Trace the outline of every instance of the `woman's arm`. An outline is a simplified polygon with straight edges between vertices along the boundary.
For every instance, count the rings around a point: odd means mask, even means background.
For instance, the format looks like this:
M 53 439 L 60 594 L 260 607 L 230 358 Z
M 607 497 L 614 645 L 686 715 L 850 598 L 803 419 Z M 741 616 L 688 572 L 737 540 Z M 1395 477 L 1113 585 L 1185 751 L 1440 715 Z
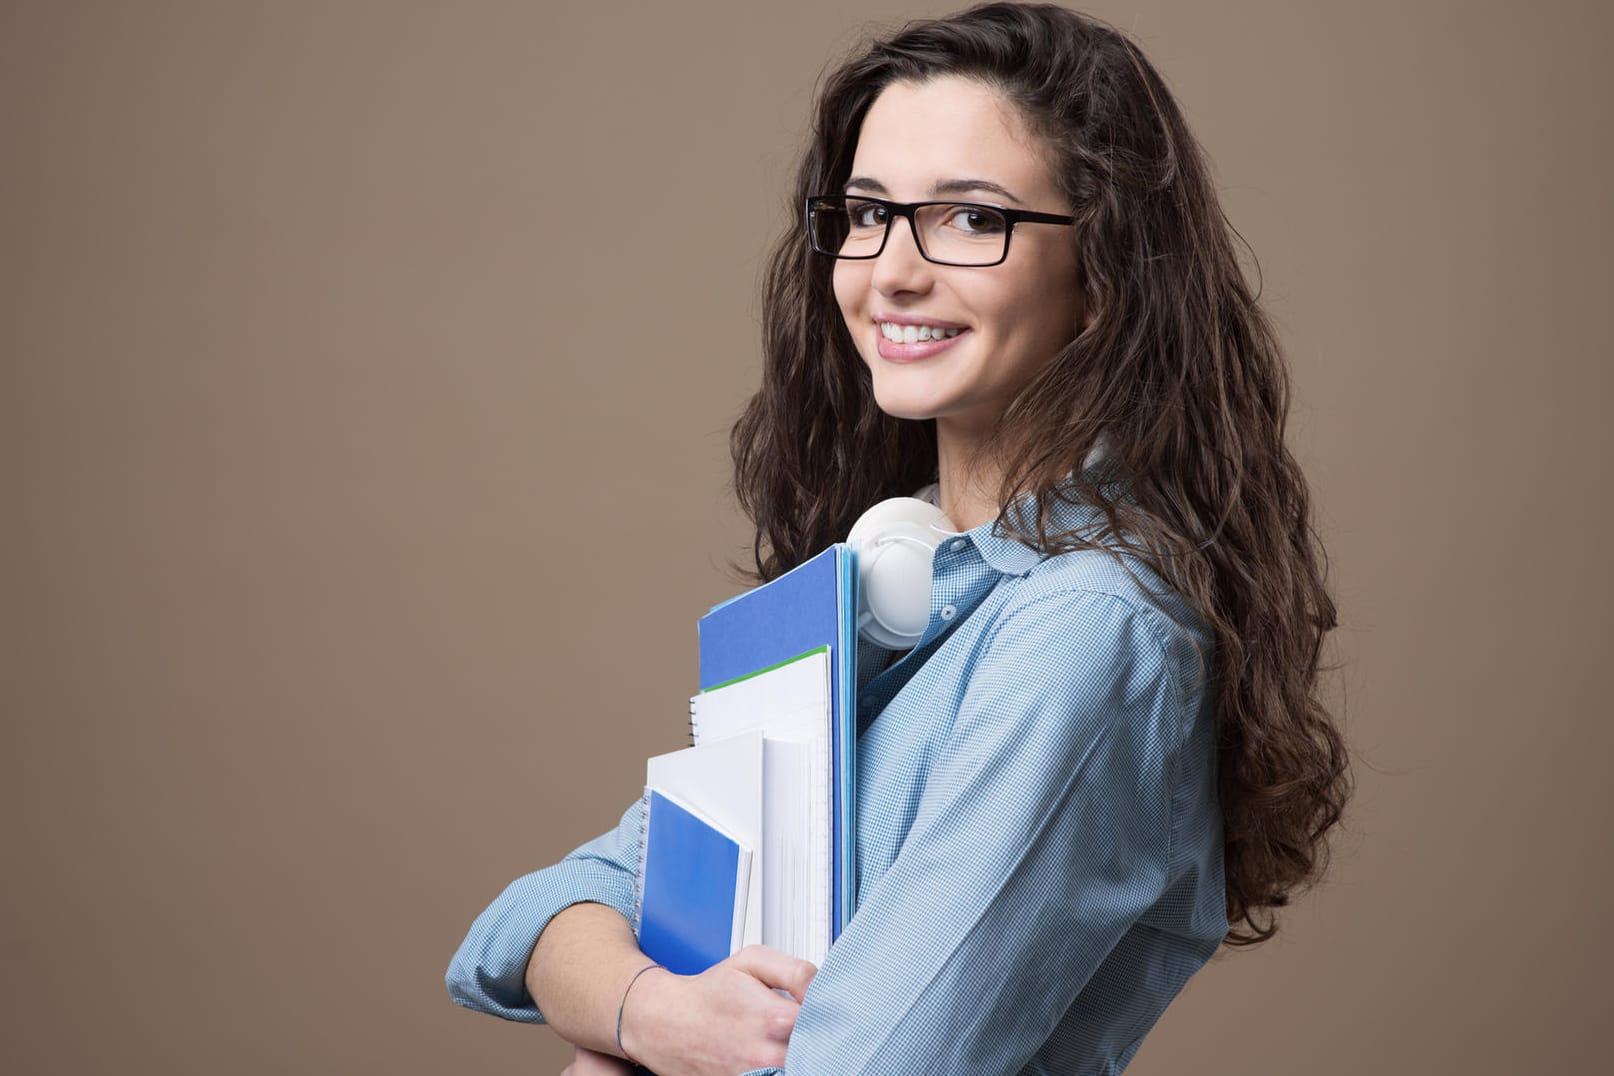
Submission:
M 624 923 L 633 915 L 634 883 L 639 856 L 642 804 L 637 800 L 622 816 L 617 827 L 573 851 L 558 863 L 515 880 L 477 917 L 447 969 L 446 983 L 452 998 L 461 1006 L 511 1020 L 540 1023 L 546 1019 L 528 989 L 526 975 L 534 947 L 554 917 L 569 908 L 586 902 L 612 909 Z
M 618 1009 L 631 984 L 637 989 L 645 984 L 634 977 L 651 962 L 640 950 L 630 924 L 614 909 L 595 903 L 579 903 L 564 909 L 550 921 L 536 943 L 524 977 L 529 992 L 548 1024 L 569 1043 L 602 1053 L 617 1054 L 616 1021 Z M 665 973 L 650 971 L 647 976 Z
M 1065 1021 L 1076 1020 L 1081 1051 L 1108 1058 L 1125 1057 L 1185 977 L 1213 951 L 1224 930 L 1210 715 L 1188 698 L 1196 667 L 1182 632 L 1163 643 L 1164 618 L 1108 594 L 1077 591 L 1039 597 L 1007 615 L 978 662 L 949 736 L 940 744 L 900 853 L 882 878 L 864 894 L 858 912 L 825 961 L 800 1014 L 785 1066 L 790 1073 L 1019 1072 Z
M 638 975 L 650 962 L 640 950 L 630 927 L 614 910 L 596 905 L 578 904 L 554 917 L 535 946 L 527 977 L 529 988 L 552 1027 L 572 1044 L 616 1056 L 624 1052 L 662 1076 L 725 1076 L 782 1063 L 800 1002 L 814 971 L 813 966 L 762 946 L 750 946 L 698 976 L 681 976 L 657 967 Z M 620 1011 L 622 1051 L 615 1041 Z M 776 987 L 790 992 L 792 999 L 773 992 Z
M 516 880 L 479 916 L 450 964 L 446 983 L 460 1005 L 513 1020 L 550 1023 L 569 1042 L 599 1052 L 617 1055 L 616 1018 L 631 978 L 650 962 L 639 949 L 630 924 L 639 851 L 641 805 L 635 802 L 613 831 L 585 844 L 554 865 Z M 814 966 L 757 945 L 697 976 L 686 977 L 659 970 L 646 973 L 634 986 L 623 1013 L 623 1042 L 631 1055 L 664 1076 L 731 1074 L 779 1062 Z M 775 993 L 774 987 L 789 991 L 795 1001 Z

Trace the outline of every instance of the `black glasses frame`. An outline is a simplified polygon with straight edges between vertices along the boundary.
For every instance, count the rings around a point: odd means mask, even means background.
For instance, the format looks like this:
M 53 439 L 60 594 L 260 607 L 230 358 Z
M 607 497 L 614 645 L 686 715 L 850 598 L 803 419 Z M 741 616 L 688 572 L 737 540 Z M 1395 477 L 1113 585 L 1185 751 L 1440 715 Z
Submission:
M 974 268 L 989 267 L 1001 264 L 1006 260 L 1015 225 L 1019 223 L 1074 225 L 1076 217 L 1015 209 L 982 203 L 951 201 L 928 201 L 913 203 L 901 203 L 863 195 L 842 195 L 809 196 L 804 201 L 803 225 L 810 248 L 814 253 L 843 260 L 869 260 L 879 257 L 888 241 L 892 227 L 898 217 L 906 217 L 917 250 L 925 260 L 942 265 Z M 1003 253 L 997 261 L 960 263 L 941 260 L 929 255 L 919 234 L 915 215 L 918 210 L 935 205 L 942 205 L 990 211 L 1005 219 Z M 852 255 L 822 249 L 814 240 L 813 219 L 816 205 L 826 205 L 842 210 L 849 199 L 863 203 L 879 205 L 887 210 L 886 228 L 879 245 L 872 253 Z

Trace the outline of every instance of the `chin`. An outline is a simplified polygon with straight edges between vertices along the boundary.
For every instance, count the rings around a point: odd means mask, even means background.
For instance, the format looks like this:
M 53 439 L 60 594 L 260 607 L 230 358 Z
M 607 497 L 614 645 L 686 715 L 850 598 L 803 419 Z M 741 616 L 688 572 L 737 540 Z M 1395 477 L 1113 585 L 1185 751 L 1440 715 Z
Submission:
M 881 410 L 890 417 L 901 420 L 910 421 L 929 421 L 937 417 L 933 411 L 917 409 L 896 409 L 882 406 Z
M 941 409 L 936 403 L 907 395 L 883 394 L 876 388 L 874 395 L 876 404 L 882 412 L 893 418 L 916 421 L 922 421 L 936 418 Z

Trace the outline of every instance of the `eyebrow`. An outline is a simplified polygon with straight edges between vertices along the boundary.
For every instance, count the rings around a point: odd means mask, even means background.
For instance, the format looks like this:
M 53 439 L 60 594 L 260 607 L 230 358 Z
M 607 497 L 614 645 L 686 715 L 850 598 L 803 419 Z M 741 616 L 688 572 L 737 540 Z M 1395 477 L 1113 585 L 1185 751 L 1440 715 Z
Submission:
M 989 180 L 974 178 L 958 178 L 938 181 L 931 186 L 927 196 L 934 198 L 945 195 L 954 195 L 977 191 L 987 192 L 998 195 L 1017 205 L 1025 204 L 1006 188 Z M 878 181 L 869 177 L 855 176 L 847 180 L 844 187 L 847 191 L 857 188 L 882 196 L 889 196 L 889 191 Z

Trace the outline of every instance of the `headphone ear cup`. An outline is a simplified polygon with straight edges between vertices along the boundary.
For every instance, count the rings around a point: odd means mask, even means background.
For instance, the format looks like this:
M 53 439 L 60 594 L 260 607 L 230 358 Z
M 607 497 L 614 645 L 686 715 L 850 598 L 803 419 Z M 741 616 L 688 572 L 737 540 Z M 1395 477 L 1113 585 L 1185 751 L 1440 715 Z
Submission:
M 953 525 L 940 508 L 930 502 L 911 497 L 888 498 L 872 506 L 860 516 L 851 529 L 847 542 L 854 545 L 876 534 L 889 525 L 905 523 L 926 529 L 934 525 L 952 533 Z M 937 545 L 941 539 L 937 534 Z
M 917 643 L 928 625 L 934 551 L 946 533 L 953 533 L 951 522 L 934 504 L 914 498 L 891 498 L 872 507 L 855 523 L 847 541 L 857 551 L 859 572 L 859 635 L 877 645 L 892 649 L 908 649 Z

